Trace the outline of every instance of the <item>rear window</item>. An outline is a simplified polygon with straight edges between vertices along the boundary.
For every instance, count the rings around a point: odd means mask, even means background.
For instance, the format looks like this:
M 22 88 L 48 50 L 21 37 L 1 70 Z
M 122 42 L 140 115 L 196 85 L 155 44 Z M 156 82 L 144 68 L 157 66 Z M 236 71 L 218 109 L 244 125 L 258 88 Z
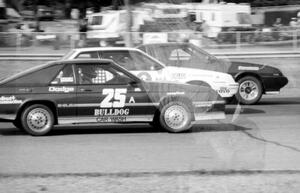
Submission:
M 31 86 L 44 86 L 49 84 L 54 77 L 62 67 L 62 65 L 61 64 L 58 64 L 48 67 L 35 71 L 29 73 L 12 80 L 7 83 L 10 86 L 24 86 L 22 85 Z

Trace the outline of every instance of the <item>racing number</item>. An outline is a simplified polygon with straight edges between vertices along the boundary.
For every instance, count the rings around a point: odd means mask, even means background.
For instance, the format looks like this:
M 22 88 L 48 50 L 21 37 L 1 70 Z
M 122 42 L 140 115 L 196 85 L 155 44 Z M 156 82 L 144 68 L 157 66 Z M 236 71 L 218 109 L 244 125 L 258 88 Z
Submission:
M 103 100 L 100 105 L 101 108 L 109 108 L 113 107 L 116 108 L 120 108 L 125 106 L 125 102 L 126 98 L 127 89 L 115 89 L 109 88 L 107 89 L 103 89 L 102 92 L 103 95 L 107 95 L 106 96 Z M 114 99 L 114 101 L 111 100 Z

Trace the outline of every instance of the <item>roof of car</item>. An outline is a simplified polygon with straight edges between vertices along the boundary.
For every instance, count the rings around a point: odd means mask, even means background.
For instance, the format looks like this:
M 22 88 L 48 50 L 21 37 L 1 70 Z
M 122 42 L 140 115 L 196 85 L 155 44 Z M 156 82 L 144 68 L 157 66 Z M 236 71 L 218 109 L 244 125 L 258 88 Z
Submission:
M 60 63 L 74 63 L 72 64 L 76 63 L 74 64 L 81 63 L 96 63 L 103 62 L 110 63 L 108 62 L 112 63 L 114 61 L 110 59 L 100 59 L 96 58 L 98 59 L 78 59 L 62 60 L 53 62 L 53 64 Z
M 154 43 L 142 44 L 136 47 L 137 48 L 145 46 L 151 46 L 154 45 L 152 46 L 156 45 L 154 46 L 161 45 L 188 45 L 191 43 L 183 42 L 167 42 L 165 43 Z
M 141 51 L 135 48 L 127 47 L 88 47 L 86 48 L 76 48 L 73 50 L 78 51 L 96 51 L 94 50 L 99 51 L 113 51 L 111 50 L 115 51 L 122 50 L 126 50 Z
M 4 79 L 0 80 L 0 84 L 1 84 L 8 81 L 19 78 L 27 74 L 31 73 L 35 71 L 41 70 L 55 65 L 64 64 L 86 64 L 97 63 L 95 64 L 104 63 L 109 63 L 122 69 L 128 74 L 129 74 L 137 79 L 139 79 L 119 65 L 114 62 L 113 60 L 109 59 L 75 59 L 73 60 L 62 60 L 54 61 L 39 65 L 28 69 L 24 71 L 13 75 Z

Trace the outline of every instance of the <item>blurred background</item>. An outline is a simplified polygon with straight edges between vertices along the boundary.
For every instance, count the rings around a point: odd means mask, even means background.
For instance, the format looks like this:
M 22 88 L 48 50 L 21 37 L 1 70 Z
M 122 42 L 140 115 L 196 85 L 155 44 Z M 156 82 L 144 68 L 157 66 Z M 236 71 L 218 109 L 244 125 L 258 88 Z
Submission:
M 169 0 L 165 1 L 159 0 L 84 0 L 0 0 L 0 51 L 21 51 L 33 53 L 49 53 L 49 50 L 54 50 L 54 53 L 64 53 L 70 49 L 78 47 L 101 46 L 128 46 L 132 47 L 149 43 L 180 42 L 189 42 L 205 49 L 225 49 L 263 51 L 267 49 L 273 50 L 297 50 L 299 46 L 300 12 L 300 0 L 229 0 L 225 1 L 215 0 Z

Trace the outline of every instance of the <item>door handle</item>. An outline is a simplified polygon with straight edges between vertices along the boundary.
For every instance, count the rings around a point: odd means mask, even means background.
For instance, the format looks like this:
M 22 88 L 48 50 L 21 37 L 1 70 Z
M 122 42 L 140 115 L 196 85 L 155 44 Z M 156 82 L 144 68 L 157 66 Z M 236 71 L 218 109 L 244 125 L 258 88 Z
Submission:
M 92 90 L 91 89 L 87 89 L 81 88 L 80 91 L 83 92 L 92 92 Z

